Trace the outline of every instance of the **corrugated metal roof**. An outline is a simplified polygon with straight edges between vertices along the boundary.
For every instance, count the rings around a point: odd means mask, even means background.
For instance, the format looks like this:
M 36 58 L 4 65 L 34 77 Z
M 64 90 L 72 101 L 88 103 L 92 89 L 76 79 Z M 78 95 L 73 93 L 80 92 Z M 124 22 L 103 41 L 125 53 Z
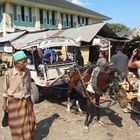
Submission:
M 54 34 L 60 30 L 48 30 L 50 31 L 45 31 L 31 32 L 28 33 L 18 39 L 17 39 L 14 41 L 12 41 L 12 45 L 16 47 L 16 48 L 25 46 L 29 43 L 33 42 L 39 39 L 46 38 L 53 36 L 53 34 Z
M 38 3 L 43 4 L 45 4 L 58 7 L 70 10 L 77 11 L 84 13 L 85 13 L 98 17 L 103 20 L 107 20 L 111 19 L 111 18 L 96 12 L 83 7 L 72 3 L 68 1 L 64 0 L 26 0 L 26 1 Z
M 112 37 L 116 38 L 117 36 L 118 35 L 114 34 L 110 28 L 108 29 L 105 24 L 107 23 L 98 23 L 96 24 L 90 25 L 74 28 L 67 29 L 63 30 L 52 30 L 44 31 L 30 32 L 26 33 L 20 37 L 16 39 L 13 41 L 11 41 L 13 46 L 18 49 L 19 49 L 28 45 L 32 43 L 32 42 L 36 43 L 38 40 L 50 37 L 59 37 L 57 36 L 64 37 L 69 37 L 77 41 L 91 42 L 94 37 L 98 34 L 99 35 L 108 37 Z M 12 36 L 14 36 L 12 35 L 17 33 L 15 33 L 9 35 Z
M 94 37 L 101 29 L 105 24 L 106 23 L 100 23 L 96 24 L 90 25 L 74 28 L 68 29 L 64 30 L 64 31 L 60 36 L 70 37 L 74 39 L 75 40 L 79 39 L 79 40 L 87 42 L 90 42 Z
M 30 43 L 39 39 L 46 38 L 50 37 L 57 32 L 59 31 L 57 30 L 49 30 L 51 31 L 47 31 L 35 32 L 30 32 L 18 39 L 12 42 L 12 44 L 25 44 Z
M 120 37 L 128 37 L 132 35 L 132 30 L 128 31 L 124 31 L 118 32 L 116 34 Z
M 23 31 L 21 32 L 17 32 L 8 34 L 4 37 L 0 37 L 0 42 L 5 42 L 10 41 L 10 42 L 20 37 L 25 34 L 26 34 L 27 31 Z

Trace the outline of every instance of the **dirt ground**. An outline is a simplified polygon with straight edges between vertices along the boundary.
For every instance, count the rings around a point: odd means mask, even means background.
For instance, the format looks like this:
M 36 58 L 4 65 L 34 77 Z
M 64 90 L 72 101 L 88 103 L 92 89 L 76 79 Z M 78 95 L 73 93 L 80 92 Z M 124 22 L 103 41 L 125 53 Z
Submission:
M 140 115 L 138 115 L 130 113 L 123 113 L 122 109 L 120 108 L 118 104 L 110 108 L 111 112 L 109 114 L 104 111 L 104 109 L 101 110 L 102 115 L 102 119 L 105 124 L 100 124 L 94 121 L 93 122 L 90 126 L 89 130 L 85 132 L 84 128 L 85 114 L 75 114 L 73 110 L 71 114 L 66 111 L 66 106 L 67 102 L 63 100 L 64 101 L 62 101 L 58 99 L 52 99 L 47 97 L 46 99 L 45 99 L 39 103 L 34 105 L 35 115 L 36 113 L 37 124 L 37 128 L 36 135 L 34 139 L 35 140 L 139 140 L 140 138 L 140 129 L 136 124 L 134 120 L 135 117 L 140 117 Z M 9 127 L 3 128 L 0 123 L 0 130 L 1 134 L 0 136 L 0 140 L 12 140 L 11 137 Z M 0 121 L 2 120 L 3 114 L 3 112 L 0 108 Z M 2 86 L 2 77 L 0 77 L 0 90 Z M 0 95 L 0 107 L 2 104 L 2 98 Z

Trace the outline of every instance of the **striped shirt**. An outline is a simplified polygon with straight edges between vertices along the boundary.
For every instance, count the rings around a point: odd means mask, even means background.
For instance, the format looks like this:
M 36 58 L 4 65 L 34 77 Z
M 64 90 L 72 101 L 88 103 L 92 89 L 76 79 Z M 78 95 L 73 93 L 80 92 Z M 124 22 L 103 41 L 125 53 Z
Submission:
M 21 72 L 17 71 L 14 66 L 14 68 L 10 70 L 5 74 L 3 86 L 2 93 L 3 93 L 3 97 L 6 97 L 11 96 L 18 99 L 29 98 L 27 97 L 31 96 L 31 77 L 29 69 L 25 68 L 25 70 Z

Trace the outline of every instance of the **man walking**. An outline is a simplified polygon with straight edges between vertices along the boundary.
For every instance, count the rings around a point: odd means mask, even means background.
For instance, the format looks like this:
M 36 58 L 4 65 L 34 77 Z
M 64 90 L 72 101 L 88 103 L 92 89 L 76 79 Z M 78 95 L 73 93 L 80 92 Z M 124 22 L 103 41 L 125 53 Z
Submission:
M 13 54 L 13 56 L 15 66 L 5 74 L 3 89 L 3 95 L 4 99 L 3 108 L 4 111 L 8 112 L 8 116 L 9 125 L 12 137 L 13 140 L 32 140 L 35 132 L 35 125 L 36 127 L 35 119 L 35 115 L 33 109 L 33 105 L 31 99 L 31 78 L 29 69 L 26 68 L 26 61 L 27 57 L 25 53 L 23 51 L 19 51 Z

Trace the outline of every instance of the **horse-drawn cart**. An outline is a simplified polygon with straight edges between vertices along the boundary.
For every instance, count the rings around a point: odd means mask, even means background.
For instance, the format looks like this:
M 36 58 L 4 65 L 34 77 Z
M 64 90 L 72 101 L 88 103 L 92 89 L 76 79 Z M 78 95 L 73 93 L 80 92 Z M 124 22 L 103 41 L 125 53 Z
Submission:
M 52 63 L 43 63 L 39 65 L 38 65 L 37 69 L 35 65 L 27 64 L 27 66 L 30 70 L 31 72 L 31 76 L 33 80 L 32 84 L 33 96 L 33 100 L 34 102 L 38 102 L 39 98 L 39 92 L 37 87 L 39 87 L 39 89 L 47 89 L 46 93 L 50 91 L 48 90 L 52 88 L 58 89 L 62 89 L 60 88 L 66 89 L 67 82 L 67 78 L 65 74 L 65 70 L 68 69 L 76 64 L 74 61 L 68 62 L 65 59 L 63 62 L 59 62 L 55 61 Z M 53 38 L 41 39 L 36 41 L 29 44 L 25 47 L 22 48 L 22 50 L 35 50 L 30 48 L 37 46 L 37 49 L 45 50 L 43 49 L 56 49 L 60 50 L 60 48 L 64 47 L 66 52 L 65 54 L 67 55 L 67 47 L 70 46 L 76 47 L 77 45 L 75 41 L 73 39 L 64 37 L 51 37 Z M 34 59 L 38 59 L 36 58 L 34 57 Z

